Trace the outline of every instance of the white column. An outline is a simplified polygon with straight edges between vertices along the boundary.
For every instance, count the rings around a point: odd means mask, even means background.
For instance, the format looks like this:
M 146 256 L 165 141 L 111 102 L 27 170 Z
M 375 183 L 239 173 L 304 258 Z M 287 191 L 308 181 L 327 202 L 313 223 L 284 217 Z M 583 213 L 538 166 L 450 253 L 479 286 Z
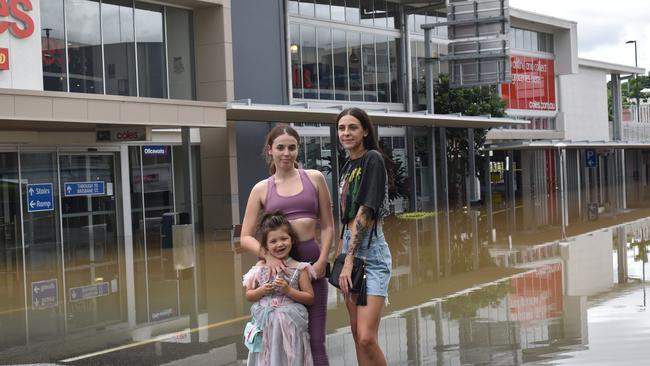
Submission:
M 131 209 L 130 172 L 128 154 L 128 145 L 121 145 L 119 154 L 120 160 L 120 180 L 122 196 L 121 198 L 122 204 L 123 229 L 125 261 L 125 275 L 127 306 L 127 315 L 129 326 L 132 328 L 136 326 L 136 312 L 135 289 L 134 266 L 133 238 Z

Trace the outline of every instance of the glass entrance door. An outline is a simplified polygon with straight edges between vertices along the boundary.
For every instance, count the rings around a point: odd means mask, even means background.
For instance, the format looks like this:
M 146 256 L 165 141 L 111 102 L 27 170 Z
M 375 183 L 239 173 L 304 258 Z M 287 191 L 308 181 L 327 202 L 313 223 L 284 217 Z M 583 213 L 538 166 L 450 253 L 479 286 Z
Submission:
M 125 312 L 123 306 L 122 260 L 121 227 L 118 213 L 120 209 L 118 202 L 119 195 L 116 191 L 118 173 L 114 153 L 98 153 L 94 154 L 59 154 L 61 212 L 65 291 L 67 307 L 67 326 L 69 331 L 104 325 L 123 320 Z

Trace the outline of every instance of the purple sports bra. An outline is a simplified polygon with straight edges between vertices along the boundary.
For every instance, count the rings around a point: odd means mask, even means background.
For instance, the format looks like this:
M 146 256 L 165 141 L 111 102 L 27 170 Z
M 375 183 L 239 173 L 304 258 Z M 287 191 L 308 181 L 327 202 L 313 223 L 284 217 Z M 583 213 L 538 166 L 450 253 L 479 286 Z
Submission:
M 274 176 L 269 177 L 265 207 L 265 212 L 269 213 L 279 211 L 290 220 L 302 218 L 308 218 L 317 219 L 319 215 L 318 193 L 316 189 L 304 170 L 298 169 L 303 189 L 300 193 L 287 197 L 278 195 L 276 187 Z

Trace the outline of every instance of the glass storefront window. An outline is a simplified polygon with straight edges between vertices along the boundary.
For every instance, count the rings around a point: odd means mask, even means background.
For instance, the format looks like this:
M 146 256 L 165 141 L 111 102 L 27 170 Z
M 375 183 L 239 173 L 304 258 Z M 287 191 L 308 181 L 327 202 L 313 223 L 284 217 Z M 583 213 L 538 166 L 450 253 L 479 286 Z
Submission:
M 334 99 L 333 88 L 334 87 L 332 45 L 331 31 L 329 28 L 317 28 L 318 46 L 318 74 L 320 99 L 325 100 L 330 100 Z
M 392 103 L 399 103 L 401 99 L 401 88 L 398 82 L 399 64 L 397 48 L 398 38 L 327 28 L 317 28 L 303 24 L 290 24 L 289 33 L 290 33 L 291 81 L 294 98 L 329 100 L 344 100 Z
M 324 19 L 329 20 L 330 18 L 330 1 L 328 0 L 315 0 L 315 10 L 316 18 Z
M 43 84 L 44 90 L 63 91 L 116 95 L 182 99 L 196 99 L 195 89 L 192 11 L 173 7 L 128 0 L 48 0 L 41 3 Z
M 301 47 L 299 26 L 295 24 L 291 24 L 289 29 L 290 35 L 290 53 L 292 69 L 291 73 L 293 96 L 295 98 L 302 98 L 303 94 L 303 79 L 301 51 Z
M 288 2 L 288 6 L 289 14 L 299 14 L 299 9 L 298 11 L 299 5 L 298 6 L 299 1 L 297 0 L 289 0 Z
M 374 23 L 374 0 L 360 0 L 360 19 L 361 25 L 373 27 Z
M 389 58 L 389 49 L 388 38 L 384 36 L 376 36 L 377 84 L 377 97 L 379 102 L 390 102 L 390 81 Z
M 194 74 L 192 14 L 190 10 L 168 7 L 166 11 L 168 61 L 169 69 L 169 82 L 170 98 L 189 100 L 195 99 L 194 94 Z
M 363 44 L 362 49 L 363 74 L 364 96 L 364 100 L 368 102 L 377 102 L 377 78 L 376 57 L 374 40 L 374 36 L 370 34 L 363 34 L 362 41 Z
M 146 3 L 136 2 L 135 16 L 138 66 L 139 84 L 139 96 L 144 97 L 167 98 L 167 93 L 166 67 L 165 56 L 164 11 L 162 6 Z
M 346 22 L 348 23 L 355 24 L 359 24 L 361 15 L 360 16 L 360 11 L 359 0 L 346 0 Z
M 44 281 L 55 284 L 56 290 L 59 301 L 46 308 L 35 307 L 28 310 L 30 340 L 39 339 L 49 339 L 63 334 L 65 316 L 63 296 L 63 287 L 60 225 L 58 214 L 58 204 L 59 194 L 56 154 L 49 152 L 36 152 L 32 153 L 20 153 L 19 162 L 21 169 L 21 191 L 23 206 L 23 221 L 25 256 L 26 283 L 31 284 L 35 282 Z M 43 207 L 42 211 L 29 212 L 28 205 L 28 184 L 41 184 L 50 185 L 51 193 L 53 199 L 51 208 Z M 34 300 L 29 291 L 27 303 L 32 304 Z
M 26 339 L 25 324 L 25 316 L 24 279 L 23 274 L 24 264 L 22 250 L 22 232 L 20 210 L 20 202 L 21 186 L 19 178 L 17 153 L 0 153 L 0 274 L 0 299 L 0 325 L 0 347 L 6 347 L 25 343 Z
M 335 21 L 345 22 L 345 16 L 345 10 L 346 12 L 345 4 L 345 0 L 332 0 L 331 3 L 331 19 Z
M 398 58 L 398 53 L 399 45 L 402 40 L 398 38 L 396 39 L 389 39 L 389 56 L 390 78 L 390 98 L 392 103 L 397 103 L 401 102 L 402 98 L 402 94 L 401 79 L 399 76 L 401 67 Z
M 318 99 L 318 75 L 317 64 L 318 66 L 317 54 L 316 35 L 315 28 L 310 26 L 300 25 L 300 33 L 302 57 L 302 68 L 303 78 L 304 98 L 313 99 Z
M 104 94 L 100 22 L 100 3 L 96 0 L 69 0 L 65 2 L 68 52 L 68 69 L 70 77 L 70 92 L 95 93 Z
M 106 94 L 117 95 L 133 96 L 137 95 L 136 80 L 135 49 L 134 21 L 133 16 L 133 3 L 129 0 L 104 0 L 101 7 L 102 13 L 102 27 L 104 47 L 104 52 L 106 83 Z
M 363 87 L 361 61 L 362 60 L 361 53 L 361 34 L 356 32 L 347 32 L 348 44 L 349 85 L 350 95 L 350 100 L 355 101 L 363 101 Z
M 301 15 L 313 17 L 314 15 L 314 0 L 300 0 L 299 7 L 299 14 Z
M 334 29 L 332 32 L 333 56 L 334 62 L 335 97 L 336 100 L 349 100 L 348 85 L 348 62 L 346 42 L 346 35 L 344 31 Z
M 43 76 L 43 82 L 44 90 L 49 91 L 67 91 L 67 74 L 66 69 L 67 61 L 65 40 L 64 15 L 64 11 L 63 0 L 50 0 L 41 2 L 41 24 Z

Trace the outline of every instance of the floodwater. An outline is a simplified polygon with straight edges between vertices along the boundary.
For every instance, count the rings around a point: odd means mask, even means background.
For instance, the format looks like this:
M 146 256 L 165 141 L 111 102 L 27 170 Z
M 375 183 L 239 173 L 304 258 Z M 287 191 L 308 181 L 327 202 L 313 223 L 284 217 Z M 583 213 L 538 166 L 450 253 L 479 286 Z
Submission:
M 393 257 L 393 277 L 390 284 L 389 299 L 379 328 L 379 341 L 390 365 L 644 365 L 650 357 L 650 316 L 646 311 L 646 294 L 643 280 L 645 271 L 640 262 L 650 231 L 650 218 L 620 218 L 597 226 L 574 227 L 564 241 L 551 231 L 514 237 L 512 246 L 502 237 L 491 243 L 487 237 L 454 231 L 447 237 L 444 219 L 439 219 L 437 231 L 434 218 L 418 220 L 388 220 L 385 229 Z M 245 363 L 246 353 L 241 341 L 241 332 L 248 317 L 249 304 L 244 300 L 240 277 L 255 261 L 250 256 L 238 253 L 237 242 L 204 244 L 206 284 L 199 297 L 203 299 L 196 328 L 192 329 L 188 315 L 133 327 L 121 322 L 65 336 L 0 347 L 0 364 L 145 365 L 237 365 Z M 328 326 L 327 347 L 332 365 L 356 365 L 353 341 L 341 297 L 332 287 L 328 299 Z M 626 283 L 618 283 L 621 272 L 630 279 Z

